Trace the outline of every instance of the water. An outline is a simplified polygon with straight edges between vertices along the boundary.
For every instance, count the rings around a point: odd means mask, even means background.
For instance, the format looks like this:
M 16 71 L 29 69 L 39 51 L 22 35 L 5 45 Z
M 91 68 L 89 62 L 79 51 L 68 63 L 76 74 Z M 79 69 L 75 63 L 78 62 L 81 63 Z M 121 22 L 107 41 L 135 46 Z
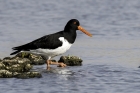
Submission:
M 53 71 L 49 73 L 45 70 L 47 65 L 35 66 L 34 68 L 42 73 L 43 77 L 38 79 L 39 78 L 29 79 L 20 79 L 12 78 L 8 79 L 0 78 L 0 93 L 14 93 L 18 92 L 23 93 L 27 92 L 34 93 L 104 93 L 139 93 L 140 91 L 139 86 L 140 88 L 140 69 L 137 67 L 140 66 L 140 51 L 139 53 L 140 45 L 140 11 L 140 1 L 138 0 L 77 0 L 79 1 L 72 0 L 68 1 L 64 0 L 25 0 L 0 0 L 0 59 L 11 55 L 9 55 L 12 51 L 12 47 L 27 43 L 31 41 L 44 35 L 56 32 L 62 30 L 69 19 L 76 18 L 80 21 L 81 25 L 87 30 L 93 34 L 93 37 L 91 38 L 85 35 L 81 32 L 77 30 L 78 36 L 76 41 L 69 51 L 63 55 L 77 55 L 83 59 L 83 66 L 60 68 L 52 67 Z M 58 59 L 60 56 L 55 58 Z

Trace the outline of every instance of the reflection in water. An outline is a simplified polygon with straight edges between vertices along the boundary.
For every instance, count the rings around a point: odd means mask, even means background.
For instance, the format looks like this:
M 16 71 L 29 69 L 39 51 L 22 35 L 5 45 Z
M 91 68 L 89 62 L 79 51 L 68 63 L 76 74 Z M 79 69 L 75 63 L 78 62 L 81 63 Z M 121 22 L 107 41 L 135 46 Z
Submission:
M 61 67 L 53 68 L 55 67 L 50 67 L 50 68 L 45 71 L 45 72 L 50 73 L 58 74 L 63 75 L 73 75 L 75 73 L 67 69 L 67 67 L 63 68 Z

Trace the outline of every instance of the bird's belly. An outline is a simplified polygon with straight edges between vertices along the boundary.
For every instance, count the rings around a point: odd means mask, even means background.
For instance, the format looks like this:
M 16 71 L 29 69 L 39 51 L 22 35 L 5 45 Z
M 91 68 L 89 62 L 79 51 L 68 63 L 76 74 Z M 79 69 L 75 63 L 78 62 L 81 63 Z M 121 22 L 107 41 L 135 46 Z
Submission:
M 51 49 L 42 49 L 40 48 L 34 51 L 32 51 L 32 52 L 45 55 L 48 57 L 52 57 L 51 58 L 64 53 L 70 48 L 72 44 L 70 44 L 67 40 L 63 40 L 65 41 L 61 41 L 63 42 L 62 46 L 57 47 L 59 48 Z
M 70 45 L 66 45 L 68 46 L 62 46 L 55 49 L 37 49 L 37 52 L 45 55 L 53 57 L 64 53 L 72 46 Z

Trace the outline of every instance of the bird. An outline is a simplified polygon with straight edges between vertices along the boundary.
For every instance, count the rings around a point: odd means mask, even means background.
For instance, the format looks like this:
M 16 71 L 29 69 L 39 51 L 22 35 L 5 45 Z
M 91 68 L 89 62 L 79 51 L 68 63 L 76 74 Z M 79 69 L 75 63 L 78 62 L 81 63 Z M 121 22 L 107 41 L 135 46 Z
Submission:
M 72 19 L 68 21 L 64 28 L 64 30 L 57 32 L 52 34 L 46 35 L 33 41 L 26 44 L 11 48 L 15 51 L 9 55 L 12 55 L 17 54 L 17 53 L 25 51 L 26 52 L 34 53 L 36 54 L 43 55 L 45 58 L 47 66 L 47 68 L 50 68 L 50 65 L 57 65 L 61 67 L 65 67 L 67 65 L 62 62 L 52 62 L 51 59 L 56 56 L 60 55 L 66 52 L 72 45 L 75 42 L 77 35 L 76 31 L 79 30 L 86 34 L 87 35 L 91 37 L 92 37 L 92 34 L 90 33 L 81 26 L 80 27 L 80 22 L 76 19 Z

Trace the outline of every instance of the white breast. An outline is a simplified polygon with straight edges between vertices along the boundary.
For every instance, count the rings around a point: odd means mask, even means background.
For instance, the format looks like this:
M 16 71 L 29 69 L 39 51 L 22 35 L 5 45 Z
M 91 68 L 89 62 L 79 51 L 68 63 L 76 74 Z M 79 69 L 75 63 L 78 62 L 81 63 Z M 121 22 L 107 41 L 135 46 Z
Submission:
M 59 47 L 55 49 L 42 49 L 40 48 L 34 51 L 35 50 L 31 51 L 32 52 L 45 55 L 50 58 L 51 58 L 64 53 L 70 48 L 72 44 L 69 43 L 64 37 L 60 37 L 59 39 L 62 43 L 62 46 Z

